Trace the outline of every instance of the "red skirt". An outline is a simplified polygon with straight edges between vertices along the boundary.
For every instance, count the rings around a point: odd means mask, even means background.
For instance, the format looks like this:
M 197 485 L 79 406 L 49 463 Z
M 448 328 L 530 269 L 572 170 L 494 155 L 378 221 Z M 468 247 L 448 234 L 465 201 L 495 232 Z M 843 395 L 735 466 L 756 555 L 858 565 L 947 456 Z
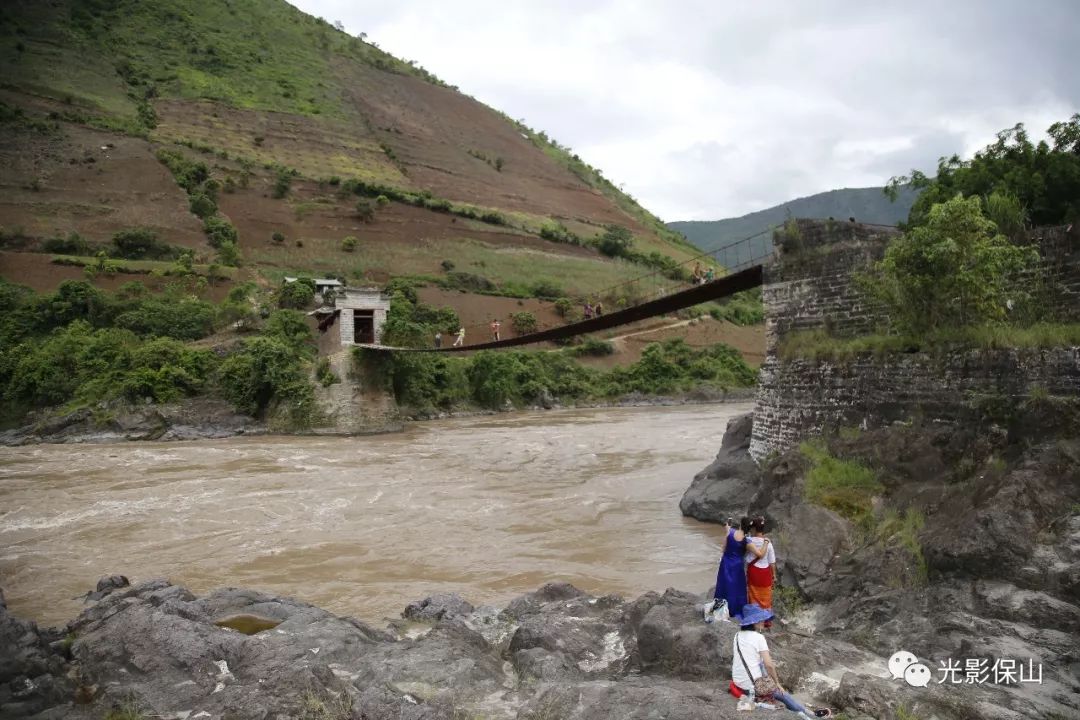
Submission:
M 747 572 L 748 598 L 750 603 L 754 603 L 765 609 L 771 609 L 772 605 L 773 585 L 773 573 L 771 567 L 761 568 L 751 563 L 748 567 Z

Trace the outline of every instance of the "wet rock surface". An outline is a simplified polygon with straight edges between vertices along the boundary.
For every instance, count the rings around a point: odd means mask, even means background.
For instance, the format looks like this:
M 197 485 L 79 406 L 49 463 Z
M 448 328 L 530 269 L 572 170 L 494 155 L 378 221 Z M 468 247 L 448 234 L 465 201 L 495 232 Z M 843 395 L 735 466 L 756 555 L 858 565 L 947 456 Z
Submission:
M 14 446 L 44 443 L 90 443 L 124 441 L 160 441 L 223 438 L 243 434 L 264 433 L 266 428 L 249 417 L 239 414 L 225 401 L 208 398 L 195 398 L 183 402 L 164 405 L 104 405 L 95 409 L 81 408 L 70 413 L 42 412 L 23 427 L 0 432 L 0 446 Z
M 731 420 L 716 462 L 696 477 L 680 504 L 684 514 L 716 523 L 746 514 L 766 515 L 777 551 L 782 590 L 776 598 L 781 612 L 793 605 L 803 606 L 800 623 L 813 630 L 820 646 L 841 640 L 877 656 L 887 657 L 900 648 L 914 653 L 934 671 L 932 687 L 916 690 L 921 714 L 898 693 L 897 682 L 864 673 L 848 673 L 828 696 L 851 717 L 1080 718 L 1080 597 L 1077 593 L 1080 562 L 1080 447 L 1075 435 L 1075 419 L 1014 416 L 1007 425 L 963 428 L 943 423 L 905 425 L 866 432 L 848 432 L 825 439 L 829 454 L 872 468 L 882 488 L 870 513 L 855 521 L 805 499 L 805 487 L 811 463 L 798 449 L 757 466 L 749 462 L 750 418 Z M 991 668 L 997 659 L 1042 665 L 1042 683 L 969 683 L 961 672 L 961 686 L 943 682 L 942 663 L 984 662 Z

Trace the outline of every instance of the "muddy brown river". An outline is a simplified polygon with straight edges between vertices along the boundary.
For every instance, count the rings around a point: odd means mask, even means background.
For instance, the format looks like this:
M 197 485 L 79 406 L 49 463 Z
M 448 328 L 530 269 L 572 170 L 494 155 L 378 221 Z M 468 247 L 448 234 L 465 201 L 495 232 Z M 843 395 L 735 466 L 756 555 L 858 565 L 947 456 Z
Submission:
M 677 503 L 693 476 L 715 457 L 727 418 L 748 410 L 748 404 L 665 408 L 579 410 L 448 420 L 412 425 L 405 433 L 361 438 L 258 437 L 184 443 L 144 443 L 0 448 L 0 584 L 12 612 L 48 625 L 62 623 L 78 614 L 82 602 L 72 599 L 92 588 L 98 577 L 119 572 L 135 581 L 164 576 L 199 593 L 218 586 L 243 586 L 295 597 L 335 612 L 377 622 L 400 613 L 407 603 L 437 592 L 458 592 L 474 603 L 500 603 L 551 580 L 565 580 L 591 592 L 633 594 L 670 587 L 704 591 L 715 577 L 720 528 L 681 517 Z

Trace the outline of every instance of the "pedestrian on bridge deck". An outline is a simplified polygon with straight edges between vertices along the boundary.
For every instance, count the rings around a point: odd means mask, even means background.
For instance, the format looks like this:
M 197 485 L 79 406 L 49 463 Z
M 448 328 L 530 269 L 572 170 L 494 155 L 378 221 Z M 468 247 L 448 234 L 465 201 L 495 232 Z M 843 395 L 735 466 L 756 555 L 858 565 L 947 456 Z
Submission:
M 441 331 L 436 331 L 434 338 L 434 346 L 437 350 L 441 348 L 442 340 L 442 336 Z
M 497 342 L 501 339 L 500 335 L 500 331 L 501 325 L 498 319 L 494 319 L 491 323 L 490 327 L 492 335 L 492 339 Z
M 460 327 L 457 333 L 456 338 L 453 344 L 453 347 L 459 347 L 463 345 L 465 338 L 465 331 L 464 327 Z
M 599 317 L 603 315 L 603 306 L 601 301 L 597 301 L 596 305 L 594 307 L 595 316 Z
M 593 307 L 587 300 L 584 304 L 583 311 L 584 319 L 587 320 L 592 319 L 593 315 Z

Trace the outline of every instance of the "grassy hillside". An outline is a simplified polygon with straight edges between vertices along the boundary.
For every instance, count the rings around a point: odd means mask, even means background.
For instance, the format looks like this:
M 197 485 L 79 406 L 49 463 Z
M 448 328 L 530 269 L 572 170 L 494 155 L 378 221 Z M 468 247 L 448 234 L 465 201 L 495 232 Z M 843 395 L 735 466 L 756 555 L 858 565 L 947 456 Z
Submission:
M 525 267 L 532 267 L 535 281 L 557 281 L 567 294 L 587 295 L 665 264 L 687 261 L 697 251 L 565 146 L 458 92 L 430 74 L 279 0 L 158 0 L 60 0 L 48 3 L 22 0 L 0 8 L 0 159 L 10 171 L 0 182 L 1 250 L 42 254 L 26 281 L 42 290 L 53 288 L 51 258 L 40 253 L 47 239 L 77 233 L 93 245 L 107 244 L 114 233 L 135 226 L 150 226 L 163 242 L 195 252 L 195 262 L 240 263 L 242 278 L 274 283 L 284 273 L 307 272 L 337 275 L 352 282 L 381 282 L 400 274 L 439 276 L 450 265 L 520 294 Z M 611 224 L 631 231 L 634 252 L 621 259 L 604 256 L 594 245 Z M 236 232 L 216 233 L 210 223 L 230 224 Z
M 917 194 L 908 188 L 903 189 L 895 202 L 891 202 L 879 187 L 838 189 L 794 200 L 740 217 L 713 221 L 686 221 L 670 222 L 667 226 L 684 235 L 694 245 L 705 250 L 720 248 L 765 230 L 780 226 L 788 217 L 847 220 L 850 216 L 861 222 L 887 224 L 891 225 L 906 219 Z M 755 239 L 753 251 L 756 257 L 771 252 L 772 238 L 770 233 L 766 233 Z M 725 264 L 725 258 L 721 255 L 720 262 Z

